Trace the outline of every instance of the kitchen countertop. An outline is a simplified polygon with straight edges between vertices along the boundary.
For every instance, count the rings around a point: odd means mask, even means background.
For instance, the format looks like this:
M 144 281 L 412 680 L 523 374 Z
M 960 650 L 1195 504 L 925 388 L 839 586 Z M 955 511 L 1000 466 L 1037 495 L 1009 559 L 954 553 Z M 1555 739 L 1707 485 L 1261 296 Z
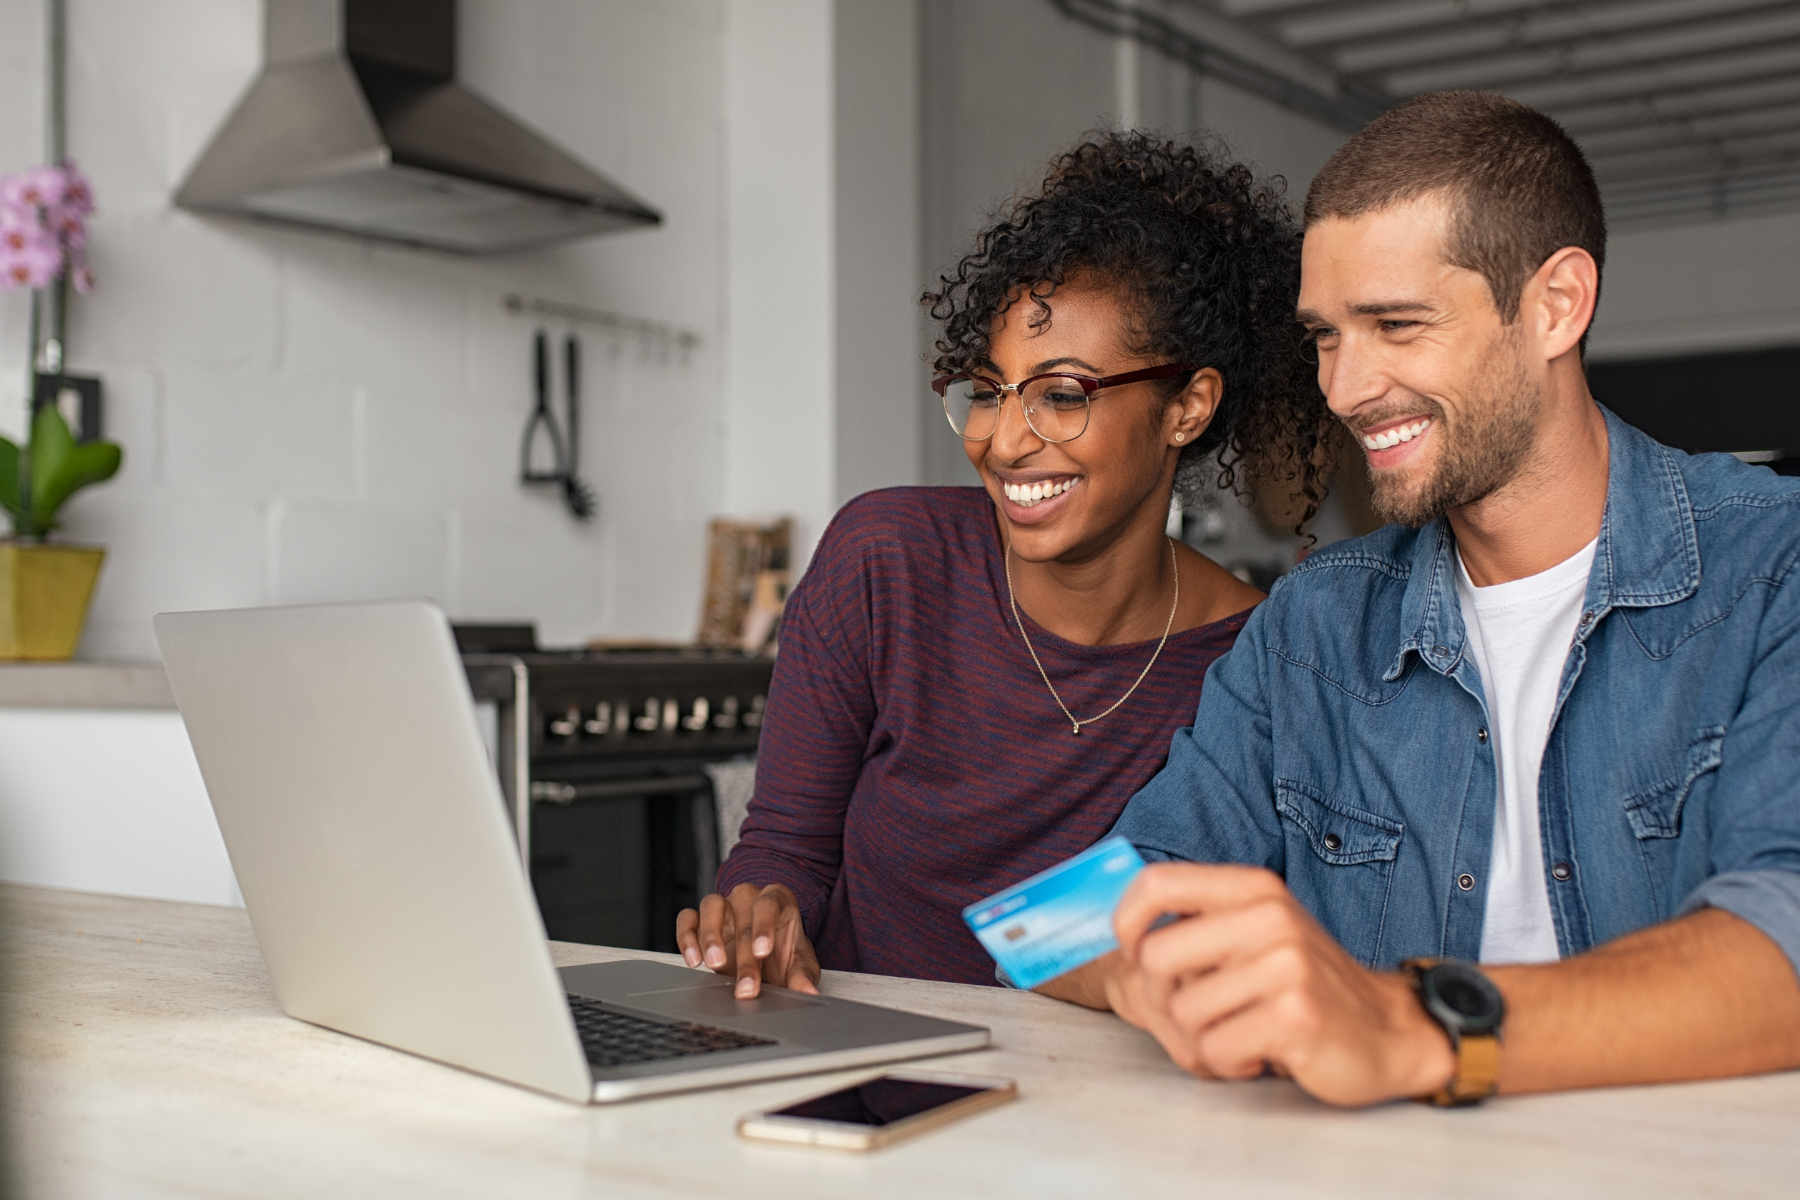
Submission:
M 173 710 L 176 706 L 163 666 L 155 661 L 0 662 L 0 708 L 63 708 Z
M 1800 1176 L 1800 1072 L 1741 1080 L 1497 1100 L 1477 1110 L 1436 1110 L 1403 1102 L 1357 1113 L 1327 1110 L 1284 1081 L 1201 1083 L 1174 1068 L 1148 1037 L 1109 1016 L 1006 990 L 827 972 L 826 992 L 989 1025 L 994 1048 L 927 1061 L 931 1067 L 1016 1077 L 1021 1100 L 866 1156 L 742 1143 L 732 1133 L 735 1116 L 834 1088 L 864 1072 L 794 1079 L 605 1107 L 577 1107 L 286 1018 L 277 1007 L 243 910 L 7 886 L 0 893 L 5 912 L 9 1150 L 23 1157 L 23 1193 L 36 1197 L 108 1195 L 306 1197 L 418 1196 L 809 1197 L 1383 1196 L 1789 1196 Z M 558 965 L 653 954 L 556 944 Z

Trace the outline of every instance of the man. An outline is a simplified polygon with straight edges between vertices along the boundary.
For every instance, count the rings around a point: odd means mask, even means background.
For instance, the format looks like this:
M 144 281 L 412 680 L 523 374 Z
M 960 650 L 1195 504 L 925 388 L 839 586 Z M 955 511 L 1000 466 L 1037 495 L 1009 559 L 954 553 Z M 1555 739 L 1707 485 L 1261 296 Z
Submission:
M 1153 1033 L 1181 1066 L 1204 1076 L 1247 1078 L 1272 1068 L 1332 1104 L 1366 1104 L 1404 1096 L 1463 1104 L 1492 1093 L 1722 1076 L 1800 1066 L 1800 483 L 1721 455 L 1691 457 L 1661 446 L 1598 407 L 1586 388 L 1581 353 L 1599 291 L 1605 236 L 1600 196 L 1580 151 L 1548 117 L 1494 94 L 1451 93 L 1420 97 L 1384 115 L 1340 149 L 1309 190 L 1299 316 L 1317 344 L 1320 382 L 1333 411 L 1361 440 L 1385 530 L 1314 553 L 1255 612 L 1235 648 L 1210 669 L 1194 727 L 1175 736 L 1166 768 L 1130 802 L 1118 826 L 1152 860 L 1115 916 L 1122 950 L 1043 989 L 1123 1016 Z

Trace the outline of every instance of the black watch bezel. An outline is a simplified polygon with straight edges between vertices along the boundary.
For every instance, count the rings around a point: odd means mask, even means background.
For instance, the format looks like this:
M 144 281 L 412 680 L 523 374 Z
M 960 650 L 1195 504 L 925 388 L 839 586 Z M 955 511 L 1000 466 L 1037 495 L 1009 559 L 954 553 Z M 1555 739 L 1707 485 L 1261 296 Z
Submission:
M 1454 1044 L 1467 1036 L 1499 1036 L 1505 1017 L 1506 1009 L 1504 997 L 1496 985 L 1473 964 L 1455 960 L 1445 960 L 1417 971 L 1416 980 L 1418 996 L 1427 1013 L 1449 1033 Z M 1472 999 L 1477 1002 L 1471 1006 L 1465 1003 Z M 1472 1007 L 1474 1011 L 1464 1011 L 1464 1007 Z

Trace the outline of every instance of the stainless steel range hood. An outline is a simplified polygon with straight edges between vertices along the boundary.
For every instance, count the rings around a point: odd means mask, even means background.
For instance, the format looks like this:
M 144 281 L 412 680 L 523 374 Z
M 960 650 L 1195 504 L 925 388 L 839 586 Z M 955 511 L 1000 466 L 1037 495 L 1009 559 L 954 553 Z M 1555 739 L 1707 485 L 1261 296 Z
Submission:
M 265 0 L 265 70 L 181 186 L 175 203 L 191 210 L 247 216 L 465 253 L 507 252 L 661 221 L 659 213 L 456 81 L 455 0 Z

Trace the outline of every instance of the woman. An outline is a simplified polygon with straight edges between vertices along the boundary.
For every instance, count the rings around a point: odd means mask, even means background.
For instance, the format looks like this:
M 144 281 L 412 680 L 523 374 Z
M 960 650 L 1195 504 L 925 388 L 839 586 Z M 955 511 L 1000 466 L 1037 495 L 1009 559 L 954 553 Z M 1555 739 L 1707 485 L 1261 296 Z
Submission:
M 788 604 L 761 743 L 755 799 L 713 894 L 678 917 L 677 940 L 687 963 L 738 976 L 737 995 L 755 996 L 762 980 L 812 992 L 820 967 L 992 984 L 994 967 L 960 920 L 962 907 L 1092 845 L 1163 761 L 1172 732 L 1192 719 L 1206 667 L 1230 646 L 1260 593 L 1164 533 L 1173 489 L 1205 487 L 1209 473 L 1292 479 L 1309 518 L 1320 500 L 1327 413 L 1303 355 L 1294 316 L 1300 239 L 1278 191 L 1208 150 L 1130 134 L 1101 136 L 1056 159 L 1039 193 L 1016 200 L 926 301 L 942 325 L 934 383 L 984 488 L 897 488 L 860 496 L 837 514 Z

